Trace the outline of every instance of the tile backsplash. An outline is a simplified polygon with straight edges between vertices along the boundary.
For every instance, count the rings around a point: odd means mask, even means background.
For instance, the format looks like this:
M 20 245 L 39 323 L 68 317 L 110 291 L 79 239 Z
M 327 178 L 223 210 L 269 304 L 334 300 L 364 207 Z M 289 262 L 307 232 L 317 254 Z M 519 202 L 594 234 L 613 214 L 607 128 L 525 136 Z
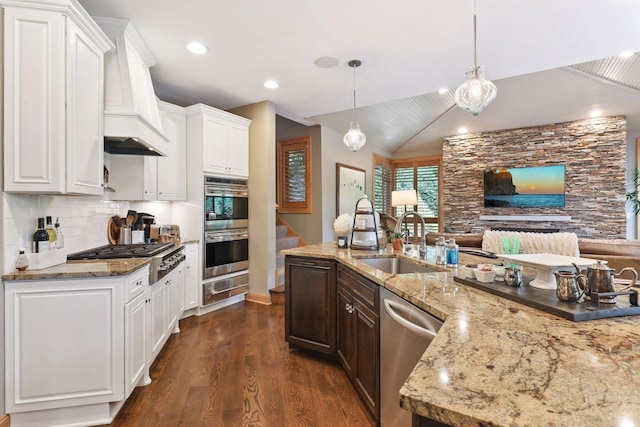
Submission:
M 3 241 L 4 251 L 4 257 L 3 274 L 13 271 L 16 258 L 20 247 L 24 247 L 27 252 L 31 252 L 31 242 L 33 234 L 37 226 L 37 217 L 51 216 L 54 223 L 58 217 L 64 239 L 65 247 L 68 252 L 74 252 L 108 244 L 107 231 L 107 224 L 110 217 L 117 214 L 124 217 L 131 204 L 127 201 L 104 201 L 98 197 L 27 195 L 4 193 Z

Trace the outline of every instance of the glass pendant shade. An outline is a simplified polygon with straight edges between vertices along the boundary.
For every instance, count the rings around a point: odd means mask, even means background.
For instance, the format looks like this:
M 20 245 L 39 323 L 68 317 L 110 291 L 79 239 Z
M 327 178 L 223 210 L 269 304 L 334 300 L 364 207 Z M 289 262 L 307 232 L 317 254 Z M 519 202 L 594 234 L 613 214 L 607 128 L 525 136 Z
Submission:
M 467 80 L 456 89 L 455 94 L 455 101 L 457 105 L 466 110 L 474 116 L 476 116 L 488 105 L 496 98 L 497 92 L 496 86 L 490 81 L 484 78 L 482 66 L 478 66 L 467 73 Z
M 349 67 L 353 68 L 353 80 L 354 84 L 353 97 L 353 121 L 350 122 L 350 126 L 348 132 L 344 135 L 343 140 L 344 144 L 352 151 L 355 152 L 361 148 L 366 142 L 366 136 L 360 129 L 358 121 L 356 119 L 356 94 L 355 69 L 361 65 L 361 60 L 352 60 L 347 63 Z
M 366 142 L 366 136 L 360 129 L 358 121 L 351 121 L 350 124 L 349 131 L 344 135 L 343 140 L 344 144 L 352 151 L 355 152 L 361 148 Z

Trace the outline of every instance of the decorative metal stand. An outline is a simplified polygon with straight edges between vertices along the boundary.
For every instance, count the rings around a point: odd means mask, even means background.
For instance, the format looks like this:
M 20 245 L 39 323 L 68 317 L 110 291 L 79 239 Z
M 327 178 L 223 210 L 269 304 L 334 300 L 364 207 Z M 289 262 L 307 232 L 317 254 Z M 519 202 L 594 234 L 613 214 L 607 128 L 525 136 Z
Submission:
M 356 202 L 353 226 L 353 231 L 351 235 L 351 249 L 368 250 L 379 250 L 378 234 L 377 233 L 378 227 L 373 206 L 371 202 L 366 195 L 365 195 Z

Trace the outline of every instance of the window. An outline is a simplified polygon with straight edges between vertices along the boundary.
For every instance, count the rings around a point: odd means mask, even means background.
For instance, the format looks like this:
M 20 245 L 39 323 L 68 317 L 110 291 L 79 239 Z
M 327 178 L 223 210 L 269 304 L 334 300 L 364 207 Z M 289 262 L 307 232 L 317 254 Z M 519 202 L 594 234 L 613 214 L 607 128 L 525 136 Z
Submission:
M 429 157 L 409 159 L 390 160 L 374 155 L 374 203 L 376 210 L 399 217 L 405 212 L 405 206 L 391 207 L 391 190 L 404 190 L 417 189 L 418 201 L 417 206 L 407 206 L 406 210 L 415 210 L 424 218 L 427 231 L 435 232 L 439 231 L 440 187 L 441 157 Z M 409 227 L 410 235 L 415 236 L 420 236 L 420 222 L 409 216 L 405 222 Z
M 373 154 L 373 166 L 374 182 L 373 193 L 374 209 L 379 212 L 392 215 L 391 197 L 392 185 L 392 165 L 390 160 L 375 154 Z
M 311 213 L 311 137 L 306 137 L 287 140 L 277 142 L 278 193 L 279 213 Z

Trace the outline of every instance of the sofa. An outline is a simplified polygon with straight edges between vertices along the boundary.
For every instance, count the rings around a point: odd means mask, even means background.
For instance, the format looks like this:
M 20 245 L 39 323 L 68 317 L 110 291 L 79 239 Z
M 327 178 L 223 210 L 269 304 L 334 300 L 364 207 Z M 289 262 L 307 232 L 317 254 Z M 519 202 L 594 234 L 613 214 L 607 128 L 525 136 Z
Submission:
M 640 272 L 640 240 L 612 239 L 592 239 L 579 237 L 578 241 L 579 257 L 597 259 L 607 261 L 609 267 L 613 268 L 618 271 L 625 267 L 633 267 L 636 271 Z M 426 241 L 427 245 L 434 245 L 437 238 L 442 237 L 446 239 L 454 238 L 460 247 L 466 247 L 483 249 L 483 242 L 484 232 L 472 233 L 433 233 L 429 232 L 426 237 Z M 537 234 L 554 234 L 552 233 L 534 233 Z

